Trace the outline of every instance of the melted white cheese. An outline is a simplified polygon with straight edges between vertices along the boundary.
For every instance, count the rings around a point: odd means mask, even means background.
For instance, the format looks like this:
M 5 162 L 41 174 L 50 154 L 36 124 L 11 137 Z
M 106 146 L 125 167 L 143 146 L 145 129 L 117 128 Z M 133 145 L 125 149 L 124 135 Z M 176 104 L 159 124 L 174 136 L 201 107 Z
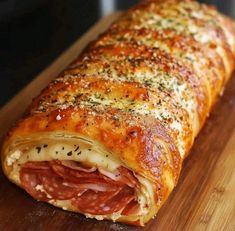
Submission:
M 93 166 L 99 166 L 105 169 L 112 171 L 121 165 L 121 163 L 118 158 L 114 155 L 108 152 L 100 145 L 94 141 L 88 141 L 82 137 L 72 138 L 68 136 L 66 140 L 66 135 L 61 135 L 57 134 L 54 139 L 46 138 L 22 145 L 11 153 L 7 160 L 8 165 L 12 165 L 17 159 L 19 164 L 22 164 L 28 161 L 49 161 L 54 159 L 65 160 L 72 160 L 86 163 Z M 27 146 L 27 149 L 24 147 Z

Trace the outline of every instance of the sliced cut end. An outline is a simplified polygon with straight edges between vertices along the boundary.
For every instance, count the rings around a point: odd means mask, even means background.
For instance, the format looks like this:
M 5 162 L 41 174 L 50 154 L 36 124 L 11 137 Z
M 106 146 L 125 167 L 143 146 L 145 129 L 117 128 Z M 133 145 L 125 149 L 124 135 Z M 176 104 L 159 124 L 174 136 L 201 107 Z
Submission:
M 120 215 L 128 215 L 133 214 L 138 215 L 139 210 L 140 210 L 136 191 L 139 189 L 139 182 L 131 172 L 123 167 L 119 167 L 115 172 L 104 175 L 95 167 L 88 168 L 74 161 L 50 161 L 38 162 L 27 162 L 21 167 L 20 174 L 21 183 L 24 189 L 33 197 L 38 200 L 49 202 L 52 200 L 70 200 L 74 210 L 78 210 L 83 213 L 88 213 L 94 215 L 104 215 L 116 213 L 120 213 Z M 109 178 L 111 174 L 113 177 Z
M 70 134 L 48 134 L 41 136 L 41 134 L 31 134 L 30 137 L 25 137 L 11 141 L 6 148 L 4 153 L 9 153 L 4 156 L 3 169 L 9 179 L 27 191 L 35 199 L 49 203 L 65 210 L 82 213 L 87 217 L 101 220 L 105 219 L 143 226 L 156 212 L 157 207 L 155 191 L 155 184 L 146 178 L 128 168 L 115 154 L 111 153 L 100 144 L 90 139 Z

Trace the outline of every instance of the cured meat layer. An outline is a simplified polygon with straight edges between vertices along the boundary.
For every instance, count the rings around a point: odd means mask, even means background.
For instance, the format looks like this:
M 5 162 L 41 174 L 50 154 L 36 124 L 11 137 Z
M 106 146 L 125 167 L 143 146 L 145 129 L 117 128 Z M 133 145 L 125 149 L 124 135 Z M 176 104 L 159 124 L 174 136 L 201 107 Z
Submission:
M 138 213 L 139 206 L 137 200 L 137 195 L 135 195 L 135 188 L 139 187 L 138 181 L 129 170 L 122 167 L 118 168 L 114 173 L 102 174 L 96 167 L 86 168 L 72 161 L 45 161 L 41 162 L 26 162 L 22 167 L 20 171 L 20 178 L 22 185 L 29 194 L 36 199 L 47 202 L 51 200 L 71 200 L 71 205 L 77 208 L 84 213 L 96 214 L 100 214 L 102 215 L 115 213 L 120 211 L 122 215 L 134 213 Z

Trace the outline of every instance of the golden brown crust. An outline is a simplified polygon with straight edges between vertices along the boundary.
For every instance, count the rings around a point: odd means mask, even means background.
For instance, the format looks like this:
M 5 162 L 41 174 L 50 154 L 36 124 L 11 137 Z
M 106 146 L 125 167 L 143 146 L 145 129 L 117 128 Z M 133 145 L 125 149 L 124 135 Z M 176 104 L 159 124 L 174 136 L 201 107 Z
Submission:
M 216 99 L 234 70 L 235 40 L 235 29 L 234 22 L 228 18 L 220 14 L 213 8 L 189 0 L 181 1 L 169 0 L 165 1 L 149 0 L 139 4 L 128 11 L 103 34 L 95 41 L 91 43 L 81 55 L 34 99 L 25 116 L 9 133 L 5 140 L 3 148 L 2 160 L 5 173 L 8 177 L 12 169 L 6 165 L 7 149 L 14 140 L 21 139 L 37 133 L 56 132 L 77 133 L 97 141 L 107 149 L 119 157 L 122 162 L 130 169 L 145 177 L 155 184 L 157 189 L 155 193 L 156 206 L 155 214 L 172 190 L 165 177 L 166 171 L 176 186 L 183 160 L 188 153 L 198 132 L 203 125 Z

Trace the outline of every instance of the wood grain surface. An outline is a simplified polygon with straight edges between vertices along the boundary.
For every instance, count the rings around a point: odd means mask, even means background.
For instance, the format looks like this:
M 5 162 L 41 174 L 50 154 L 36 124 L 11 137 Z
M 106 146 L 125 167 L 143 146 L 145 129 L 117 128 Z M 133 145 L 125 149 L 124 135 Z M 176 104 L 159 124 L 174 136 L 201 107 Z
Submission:
M 205 125 L 203 129 L 197 138 L 189 156 L 185 161 L 181 175 L 177 186 L 165 204 L 154 219 L 149 222 L 144 229 L 107 221 L 98 221 L 86 218 L 82 215 L 64 211 L 42 202 L 38 202 L 33 199 L 22 190 L 8 181 L 0 170 L 0 231 L 7 231 L 15 230 L 20 231 L 69 230 L 94 231 L 155 231 L 159 230 L 170 231 L 194 230 L 205 231 L 235 231 L 235 78 L 233 77 L 229 82 L 224 93 L 223 97 L 219 99 Z M 6 132 L 15 120 L 19 118 L 33 97 L 37 95 L 43 87 L 77 56 L 88 42 L 95 38 L 98 34 L 106 29 L 110 23 L 118 17 L 118 13 L 103 19 L 99 22 L 63 54 L 5 106 L 1 109 L 0 114 L 1 127 L 0 128 L 0 137 Z

